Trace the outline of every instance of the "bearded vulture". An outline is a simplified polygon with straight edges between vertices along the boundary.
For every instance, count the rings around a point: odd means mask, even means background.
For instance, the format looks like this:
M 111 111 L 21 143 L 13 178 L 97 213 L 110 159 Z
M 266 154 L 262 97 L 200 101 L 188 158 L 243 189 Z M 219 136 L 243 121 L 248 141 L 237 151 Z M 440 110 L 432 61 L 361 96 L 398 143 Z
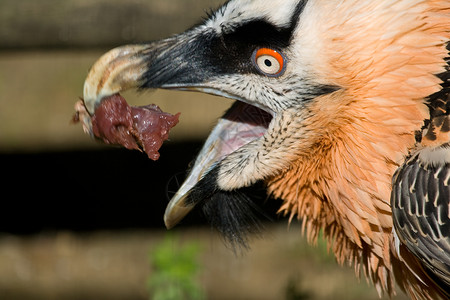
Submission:
M 450 295 L 450 84 L 449 57 L 450 23 L 450 1 L 443 0 L 230 0 L 200 23 L 183 33 L 159 41 L 116 48 L 102 56 L 90 70 L 84 86 L 84 101 L 76 107 L 85 130 L 92 133 L 92 118 L 103 100 L 129 88 L 192 90 L 228 97 L 237 101 L 218 121 L 193 164 L 188 177 L 168 205 L 164 218 L 167 228 L 173 227 L 195 206 L 200 207 L 211 222 L 230 242 L 246 244 L 245 234 L 251 232 L 258 223 L 252 212 L 254 208 L 247 194 L 249 186 L 263 182 L 269 195 L 282 200 L 279 212 L 291 219 L 298 218 L 309 241 L 314 242 L 322 231 L 339 264 L 349 263 L 373 282 L 380 294 L 394 295 L 395 282 L 413 299 L 448 299 Z

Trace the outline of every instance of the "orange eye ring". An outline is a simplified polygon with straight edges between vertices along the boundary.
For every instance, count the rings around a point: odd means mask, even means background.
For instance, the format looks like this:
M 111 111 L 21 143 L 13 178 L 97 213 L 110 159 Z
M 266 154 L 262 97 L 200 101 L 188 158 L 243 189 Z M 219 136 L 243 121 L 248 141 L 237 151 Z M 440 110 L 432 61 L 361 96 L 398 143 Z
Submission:
M 283 54 L 279 51 L 273 49 L 267 48 L 258 48 L 253 52 L 252 59 L 254 64 L 258 70 L 258 71 L 267 76 L 272 77 L 276 77 L 280 76 L 284 73 L 286 64 L 286 60 Z

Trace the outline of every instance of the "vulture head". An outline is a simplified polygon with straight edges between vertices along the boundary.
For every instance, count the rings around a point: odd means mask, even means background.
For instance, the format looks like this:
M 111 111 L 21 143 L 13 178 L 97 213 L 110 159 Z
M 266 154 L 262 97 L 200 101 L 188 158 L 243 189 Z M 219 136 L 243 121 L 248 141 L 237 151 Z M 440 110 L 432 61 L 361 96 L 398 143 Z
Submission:
M 430 277 L 418 279 L 423 271 L 412 268 L 415 263 L 398 256 L 401 249 L 394 247 L 393 221 L 390 200 L 393 175 L 420 142 L 424 128 L 430 118 L 430 105 L 426 100 L 443 89 L 442 80 L 436 75 L 446 72 L 448 49 L 450 14 L 447 1 L 299 0 L 230 0 L 210 15 L 200 24 L 180 34 L 159 41 L 120 47 L 112 50 L 99 59 L 91 69 L 84 86 L 84 104 L 90 116 L 103 99 L 130 88 L 188 90 L 218 95 L 237 100 L 218 121 L 193 164 L 186 179 L 169 203 L 164 216 L 165 223 L 169 229 L 179 222 L 196 206 L 202 208 L 209 220 L 232 242 L 246 243 L 245 236 L 257 223 L 252 213 L 254 209 L 247 195 L 247 188 L 257 183 L 263 183 L 271 196 L 280 199 L 280 213 L 300 219 L 308 238 L 313 242 L 321 230 L 340 263 L 348 261 L 372 280 L 378 289 L 392 294 L 394 290 L 394 275 L 400 278 L 400 286 L 420 296 L 429 295 Z
M 341 88 L 336 83 L 321 75 L 316 63 L 320 45 L 315 42 L 317 33 L 307 33 L 307 24 L 302 25 L 302 15 L 309 9 L 307 1 L 290 1 L 280 0 L 275 2 L 261 1 L 229 1 L 201 24 L 179 35 L 147 44 L 119 47 L 105 54 L 91 69 L 84 88 L 84 102 L 91 114 L 103 98 L 129 88 L 150 89 L 158 88 L 199 91 L 222 96 L 237 100 L 215 126 L 194 163 L 187 178 L 169 204 L 164 217 L 167 227 L 172 228 L 195 206 L 200 205 L 211 220 L 230 241 L 242 243 L 245 239 L 244 234 L 253 227 L 250 203 L 243 189 L 261 181 L 265 182 L 287 170 L 305 152 L 298 146 L 308 141 L 311 129 L 306 123 L 313 113 L 310 109 L 311 104 L 316 98 Z

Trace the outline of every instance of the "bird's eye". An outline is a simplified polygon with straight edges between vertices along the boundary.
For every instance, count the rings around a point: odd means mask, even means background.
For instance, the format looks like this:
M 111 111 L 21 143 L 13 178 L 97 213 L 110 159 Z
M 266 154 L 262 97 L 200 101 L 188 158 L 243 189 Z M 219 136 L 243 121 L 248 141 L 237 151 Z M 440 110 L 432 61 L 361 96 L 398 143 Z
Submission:
M 272 77 L 276 77 L 280 76 L 284 73 L 285 67 L 285 59 L 282 53 L 278 51 L 268 48 L 259 48 L 254 51 L 253 56 L 253 62 L 259 71 L 265 75 Z

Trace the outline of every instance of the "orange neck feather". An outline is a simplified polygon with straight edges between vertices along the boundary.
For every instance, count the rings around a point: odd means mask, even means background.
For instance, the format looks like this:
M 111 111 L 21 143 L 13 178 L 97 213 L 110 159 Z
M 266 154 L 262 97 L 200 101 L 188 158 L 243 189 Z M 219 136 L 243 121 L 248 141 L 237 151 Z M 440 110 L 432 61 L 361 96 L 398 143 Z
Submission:
M 339 15 L 347 15 L 353 11 L 354 1 L 339 1 L 339 6 L 331 9 L 323 7 L 332 5 L 330 1 L 317 1 L 316 7 L 327 12 L 320 15 L 324 20 L 314 20 L 322 28 L 310 29 L 306 20 L 298 34 L 322 36 L 328 43 L 321 42 L 315 63 L 319 60 L 316 71 L 319 78 L 329 78 L 325 81 L 343 88 L 334 93 L 316 98 L 307 108 L 309 112 L 306 120 L 298 120 L 307 133 L 298 143 L 297 160 L 293 161 L 290 167 L 267 181 L 269 192 L 284 202 L 279 212 L 301 219 L 308 238 L 314 242 L 322 228 L 339 262 L 354 262 L 358 274 L 361 265 L 366 276 L 372 279 L 378 289 L 393 293 L 392 258 L 391 253 L 392 223 L 390 203 L 391 181 L 394 172 L 415 145 L 415 134 L 430 116 L 424 98 L 440 90 L 440 80 L 434 75 L 444 71 L 446 54 L 445 44 L 450 38 L 450 9 L 445 1 L 415 1 L 415 5 L 408 1 L 397 1 L 397 12 L 389 4 L 370 1 L 359 1 L 379 7 L 372 9 L 372 15 L 365 14 L 360 18 L 355 15 L 347 20 L 337 19 Z M 309 13 L 316 18 L 315 7 L 310 7 Z M 403 13 L 403 18 L 392 18 Z M 348 14 L 339 14 L 340 9 Z M 378 23 L 371 24 L 375 19 Z

